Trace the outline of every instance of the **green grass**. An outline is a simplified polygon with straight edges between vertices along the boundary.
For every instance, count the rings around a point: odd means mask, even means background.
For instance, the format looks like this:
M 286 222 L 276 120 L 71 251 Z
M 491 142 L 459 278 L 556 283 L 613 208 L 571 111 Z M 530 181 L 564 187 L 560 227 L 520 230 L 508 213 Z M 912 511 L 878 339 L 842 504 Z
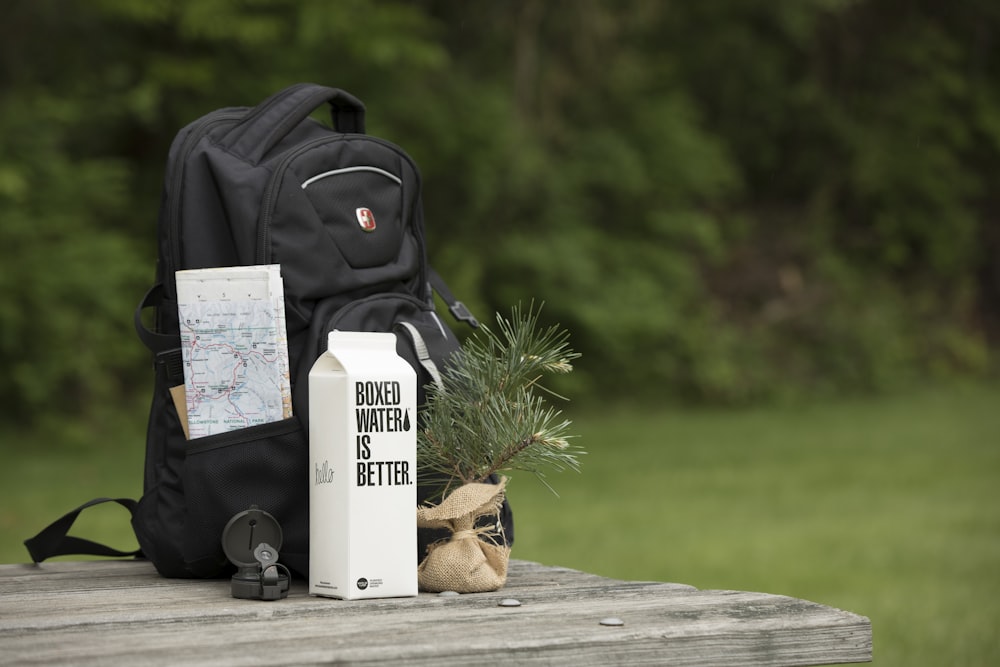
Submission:
M 508 488 L 517 517 L 515 557 L 569 566 L 616 578 L 684 582 L 701 588 L 763 591 L 801 597 L 868 616 L 873 624 L 875 665 L 1000 665 L 1000 388 L 977 388 L 922 392 L 908 397 L 735 412 L 703 411 L 589 411 L 574 418 L 588 453 L 581 474 L 549 478 L 561 496 L 557 499 L 527 475 L 516 478 Z
M 549 476 L 558 499 L 527 474 L 514 475 L 508 490 L 518 519 L 513 557 L 578 568 L 616 578 L 682 582 L 705 588 L 751 590 L 792 595 L 863 614 L 872 619 L 876 665 L 1000 665 L 1000 386 L 919 390 L 908 396 L 790 407 L 735 411 L 576 406 L 569 414 L 586 450 L 582 472 Z M 140 421 L 106 428 L 121 433 L 97 451 L 85 445 L 53 447 L 30 437 L 3 436 L 0 448 L 7 462 L 0 470 L 0 562 L 22 562 L 27 557 L 20 541 L 66 510 L 97 495 L 135 495 L 140 491 L 144 425 Z M 125 547 L 133 545 L 124 511 L 109 507 L 93 514 L 77 533 Z
M 15 432 L 0 432 L 0 454 L 5 462 L 0 470 L 0 563 L 14 563 L 31 561 L 22 542 L 68 511 L 96 497 L 137 497 L 141 494 L 145 443 L 145 417 L 142 406 L 125 412 L 137 415 L 126 420 L 120 417 L 92 427 L 86 433 L 62 431 L 44 435 Z M 133 550 L 138 546 L 131 531 L 127 510 L 110 503 L 84 512 L 77 521 L 71 534 L 105 543 L 122 550 Z

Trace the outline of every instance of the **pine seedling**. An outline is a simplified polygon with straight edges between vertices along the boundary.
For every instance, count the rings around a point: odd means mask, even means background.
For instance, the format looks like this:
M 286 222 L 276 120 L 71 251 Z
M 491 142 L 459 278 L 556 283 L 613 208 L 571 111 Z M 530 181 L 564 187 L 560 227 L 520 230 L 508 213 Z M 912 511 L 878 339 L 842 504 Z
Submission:
M 532 305 L 526 312 L 516 306 L 509 321 L 498 314 L 496 331 L 485 326 L 465 343 L 448 364 L 440 385 L 428 385 L 423 427 L 418 432 L 418 473 L 423 483 L 438 483 L 445 479 L 443 495 L 452 485 L 486 481 L 490 474 L 520 470 L 533 473 L 551 489 L 545 479 L 545 471 L 579 470 L 578 456 L 585 453 L 571 444 L 570 423 L 548 400 L 563 398 L 540 384 L 545 375 L 570 373 L 573 360 L 580 356 L 569 347 L 567 331 L 554 326 L 539 331 L 538 313 Z

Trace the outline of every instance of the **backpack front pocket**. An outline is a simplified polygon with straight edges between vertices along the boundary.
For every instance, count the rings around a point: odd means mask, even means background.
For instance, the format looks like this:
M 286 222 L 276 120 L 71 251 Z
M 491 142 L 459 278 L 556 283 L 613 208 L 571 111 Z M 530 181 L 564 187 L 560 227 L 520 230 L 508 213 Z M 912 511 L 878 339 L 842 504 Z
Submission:
M 305 181 L 301 186 L 327 231 L 351 268 L 362 269 L 384 266 L 396 258 L 404 233 L 402 180 L 395 174 L 375 166 L 354 166 L 319 172 Z
M 258 231 L 261 258 L 267 263 L 280 263 L 286 291 L 286 306 L 289 335 L 309 324 L 315 303 L 330 297 L 356 298 L 372 293 L 399 289 L 420 295 L 428 278 L 424 270 L 425 254 L 420 207 L 419 178 L 411 161 L 389 145 L 366 138 L 341 135 L 309 144 L 275 164 L 273 178 L 262 200 Z
M 226 559 L 221 544 L 222 531 L 234 515 L 255 506 L 273 515 L 283 531 L 283 545 L 278 547 L 281 562 L 298 571 L 305 568 L 308 551 L 308 445 L 305 433 L 298 419 L 294 418 L 198 439 L 188 450 L 182 473 L 186 507 L 183 552 L 189 568 L 195 574 L 210 576 L 226 565 Z

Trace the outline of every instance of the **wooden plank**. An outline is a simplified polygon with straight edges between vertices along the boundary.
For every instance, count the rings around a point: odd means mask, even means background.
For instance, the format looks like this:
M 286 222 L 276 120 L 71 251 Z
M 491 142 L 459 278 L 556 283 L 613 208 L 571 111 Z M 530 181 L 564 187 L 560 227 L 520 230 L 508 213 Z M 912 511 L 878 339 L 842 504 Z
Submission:
M 569 569 L 513 560 L 507 586 L 499 592 L 451 597 L 423 594 L 415 598 L 351 601 L 309 597 L 305 582 L 295 581 L 287 599 L 270 602 L 233 599 L 228 580 L 170 580 L 159 577 L 148 563 L 131 561 L 66 562 L 0 566 L 0 653 L 7 664 L 281 665 L 326 663 L 369 664 L 395 661 L 416 665 L 465 665 L 480 659 L 499 664 L 572 664 L 577 667 L 614 664 L 731 665 L 804 665 L 871 661 L 871 627 L 868 618 L 803 600 L 761 593 L 699 590 L 680 584 L 617 581 Z M 600 625 L 603 618 L 617 617 L 625 623 L 618 627 Z M 500 607 L 499 600 L 516 597 L 522 606 Z

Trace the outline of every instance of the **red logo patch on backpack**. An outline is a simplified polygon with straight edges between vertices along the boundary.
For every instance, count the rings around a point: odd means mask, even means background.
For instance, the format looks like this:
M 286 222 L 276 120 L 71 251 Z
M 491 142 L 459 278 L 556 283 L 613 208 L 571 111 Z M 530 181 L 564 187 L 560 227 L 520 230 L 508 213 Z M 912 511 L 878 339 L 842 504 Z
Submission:
M 356 209 L 356 214 L 358 222 L 362 229 L 367 232 L 375 231 L 376 223 L 374 215 L 370 209 L 362 207 Z

